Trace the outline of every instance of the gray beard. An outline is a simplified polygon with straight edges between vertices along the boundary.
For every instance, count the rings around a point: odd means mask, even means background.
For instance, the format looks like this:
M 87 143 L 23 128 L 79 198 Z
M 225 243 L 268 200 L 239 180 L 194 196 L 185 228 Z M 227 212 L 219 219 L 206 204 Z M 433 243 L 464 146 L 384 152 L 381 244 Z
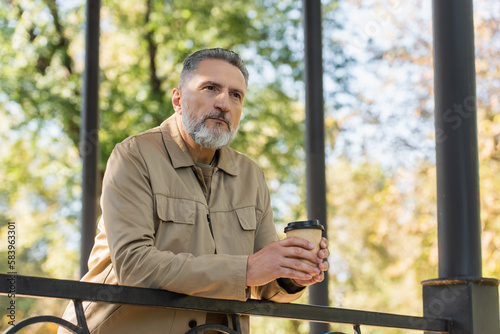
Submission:
M 231 120 L 227 114 L 221 111 L 213 111 L 205 115 L 199 120 L 191 118 L 185 108 L 182 117 L 182 122 L 185 130 L 198 145 L 208 148 L 216 150 L 229 145 L 236 135 L 238 128 L 233 129 Z M 228 125 L 228 130 L 223 129 L 224 125 L 217 124 L 212 128 L 207 127 L 205 123 L 206 119 L 215 117 L 224 119 Z

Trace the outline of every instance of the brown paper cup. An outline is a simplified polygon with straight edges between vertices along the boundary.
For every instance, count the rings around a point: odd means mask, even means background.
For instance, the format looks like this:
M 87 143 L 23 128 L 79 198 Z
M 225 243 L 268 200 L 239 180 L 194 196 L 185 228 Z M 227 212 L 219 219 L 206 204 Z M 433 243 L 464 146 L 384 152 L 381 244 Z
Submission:
M 322 233 L 324 228 L 319 222 L 319 220 L 309 220 L 307 221 L 302 221 L 292 222 L 288 224 L 285 228 L 285 232 L 287 237 L 299 237 L 307 240 L 312 243 L 316 247 L 312 251 L 317 254 L 320 248 L 320 244 L 322 237 Z M 307 263 L 317 267 L 317 263 L 313 263 L 307 260 L 300 260 Z

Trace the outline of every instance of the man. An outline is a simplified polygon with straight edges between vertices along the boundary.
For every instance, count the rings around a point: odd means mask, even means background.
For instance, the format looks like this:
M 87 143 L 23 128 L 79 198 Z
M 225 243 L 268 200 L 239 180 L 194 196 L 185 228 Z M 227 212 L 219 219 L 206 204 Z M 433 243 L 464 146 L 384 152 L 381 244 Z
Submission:
M 301 238 L 288 238 L 278 241 L 272 216 L 269 193 L 262 171 L 248 158 L 228 147 L 238 128 L 248 81 L 248 73 L 238 54 L 222 49 L 209 49 L 196 52 L 185 60 L 178 87 L 172 91 L 172 102 L 175 113 L 158 127 L 129 138 L 117 145 L 109 159 L 104 179 L 101 203 L 103 214 L 99 224 L 100 232 L 89 260 L 89 273 L 82 279 L 85 281 L 162 289 L 195 296 L 246 301 L 251 294 L 256 298 L 288 303 L 300 297 L 306 286 L 322 281 L 329 264 L 325 260 L 329 255 L 326 238 L 322 240 L 320 252 L 312 253 L 313 245 Z M 184 333 L 192 327 L 207 323 L 229 324 L 228 316 L 201 312 L 99 303 L 85 303 L 84 308 L 91 333 Z M 242 333 L 248 333 L 248 317 L 241 317 Z M 71 319 L 73 306 L 69 305 L 64 317 Z M 309 259 L 315 266 L 304 263 L 299 259 Z

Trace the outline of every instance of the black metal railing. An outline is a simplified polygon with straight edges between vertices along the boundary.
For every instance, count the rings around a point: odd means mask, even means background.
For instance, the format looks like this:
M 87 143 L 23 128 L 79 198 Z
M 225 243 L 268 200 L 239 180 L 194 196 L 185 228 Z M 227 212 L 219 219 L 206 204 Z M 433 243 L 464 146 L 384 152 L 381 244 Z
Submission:
M 46 297 L 71 300 L 75 301 L 75 310 L 77 314 L 78 324 L 73 324 L 60 318 L 52 316 L 40 316 L 27 319 L 18 322 L 13 326 L 4 331 L 4 334 L 16 333 L 20 329 L 35 323 L 46 322 L 55 323 L 79 334 L 89 333 L 82 308 L 82 301 L 94 301 L 145 306 L 151 306 L 229 314 L 233 315 L 234 328 L 218 325 L 201 325 L 191 329 L 186 334 L 200 333 L 209 329 L 217 330 L 221 333 L 236 334 L 241 333 L 239 326 L 239 315 L 271 317 L 325 323 L 352 324 L 354 333 L 361 334 L 361 325 L 424 331 L 434 333 L 451 333 L 452 320 L 427 317 L 412 316 L 311 305 L 297 304 L 292 303 L 286 304 L 258 300 L 238 301 L 203 298 L 184 295 L 162 290 L 123 286 L 102 284 L 5 274 L 0 274 L 0 295 L 7 295 L 15 291 L 15 296 L 40 297 Z

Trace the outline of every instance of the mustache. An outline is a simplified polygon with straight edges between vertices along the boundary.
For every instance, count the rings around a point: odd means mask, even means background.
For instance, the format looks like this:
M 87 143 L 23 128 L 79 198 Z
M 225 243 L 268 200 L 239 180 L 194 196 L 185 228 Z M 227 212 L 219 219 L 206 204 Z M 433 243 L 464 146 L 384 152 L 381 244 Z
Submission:
M 211 118 L 215 118 L 223 120 L 228 126 L 229 129 L 233 128 L 232 127 L 232 121 L 229 115 L 226 113 L 219 110 L 214 110 L 204 115 L 201 122 L 199 123 L 204 123 L 207 119 Z

